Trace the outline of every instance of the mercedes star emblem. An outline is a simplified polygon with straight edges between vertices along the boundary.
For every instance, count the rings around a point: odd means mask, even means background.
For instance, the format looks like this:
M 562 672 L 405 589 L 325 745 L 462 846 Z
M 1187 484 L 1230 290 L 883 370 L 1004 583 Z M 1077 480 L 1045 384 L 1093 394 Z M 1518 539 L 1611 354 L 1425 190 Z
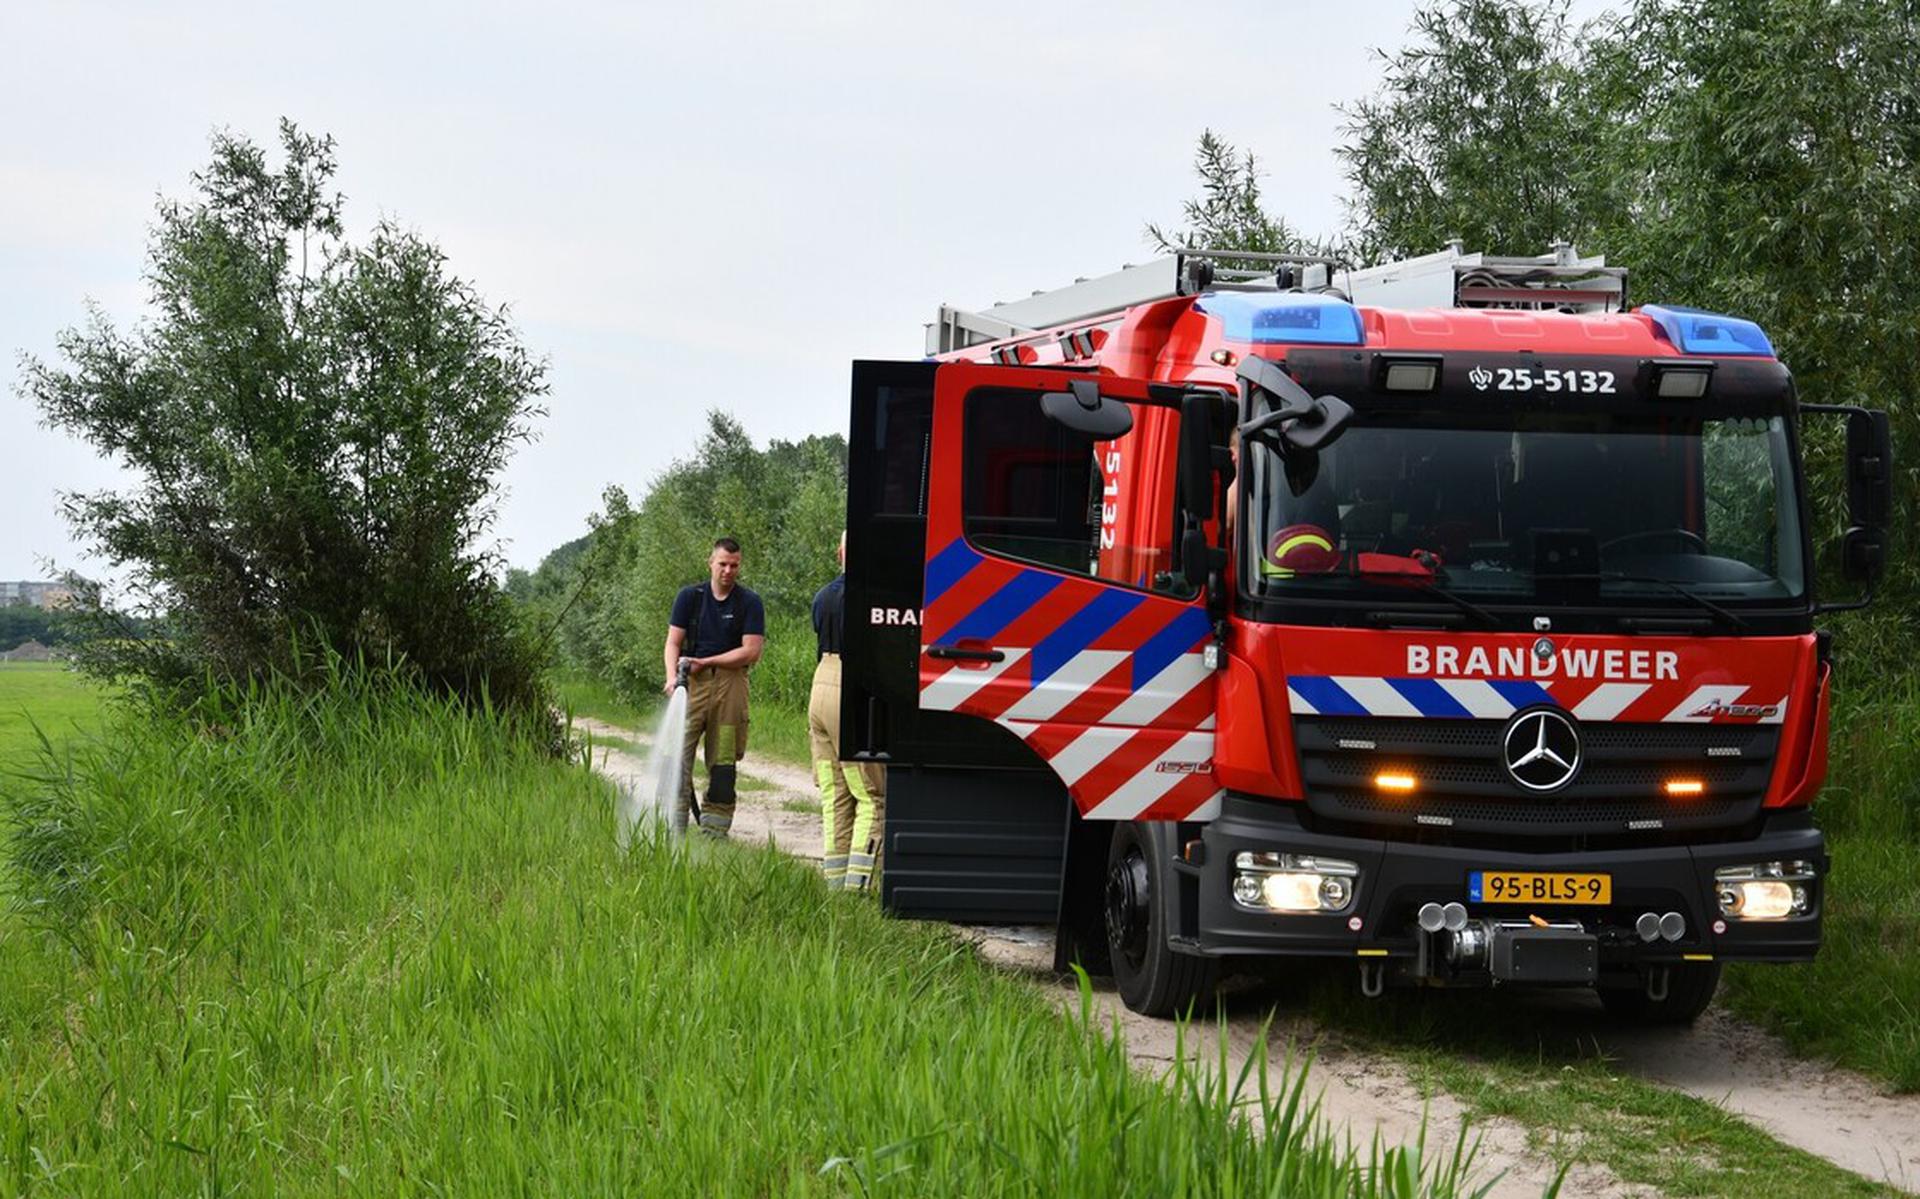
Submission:
M 1577 775 L 1581 759 L 1581 746 L 1578 731 L 1572 720 L 1556 708 L 1535 708 L 1516 715 L 1508 725 L 1503 741 L 1504 760 L 1509 775 L 1521 786 L 1533 792 L 1550 792 L 1568 784 Z

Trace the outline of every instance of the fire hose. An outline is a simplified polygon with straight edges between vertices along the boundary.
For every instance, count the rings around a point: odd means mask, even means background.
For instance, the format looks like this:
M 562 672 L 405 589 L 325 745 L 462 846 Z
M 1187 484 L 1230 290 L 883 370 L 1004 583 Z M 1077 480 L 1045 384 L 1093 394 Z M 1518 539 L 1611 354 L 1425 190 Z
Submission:
M 692 666 L 690 659 L 683 658 L 678 661 L 675 683 L 675 690 L 688 690 Z M 684 787 L 688 804 L 687 820 L 693 825 L 697 826 L 700 819 L 700 809 L 691 787 Z M 682 775 L 691 770 L 692 762 L 684 759 L 680 764 Z M 690 705 L 690 692 L 687 700 Z M 672 747 L 666 747 L 670 753 Z M 678 831 L 684 832 L 684 827 Z

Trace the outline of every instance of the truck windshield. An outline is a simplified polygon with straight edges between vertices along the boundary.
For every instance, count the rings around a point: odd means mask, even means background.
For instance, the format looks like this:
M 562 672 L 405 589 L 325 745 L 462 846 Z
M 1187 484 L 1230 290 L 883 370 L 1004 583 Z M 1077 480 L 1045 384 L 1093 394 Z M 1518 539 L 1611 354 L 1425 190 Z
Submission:
M 1436 587 L 1477 603 L 1569 599 L 1637 607 L 1688 606 L 1680 590 L 1724 607 L 1789 600 L 1805 594 L 1805 568 L 1791 442 L 1779 415 L 1734 418 L 1513 413 L 1477 418 L 1478 424 L 1427 422 L 1399 413 L 1385 424 L 1363 418 L 1310 462 L 1297 453 L 1290 464 L 1264 443 L 1243 452 L 1248 490 L 1241 577 L 1252 594 L 1275 598 L 1390 598 L 1417 603 Z

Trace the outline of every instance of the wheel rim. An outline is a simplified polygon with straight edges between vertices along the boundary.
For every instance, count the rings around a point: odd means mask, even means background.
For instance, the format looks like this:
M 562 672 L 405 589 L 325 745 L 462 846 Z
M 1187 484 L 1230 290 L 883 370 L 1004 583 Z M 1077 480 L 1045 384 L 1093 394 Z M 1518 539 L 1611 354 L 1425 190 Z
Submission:
M 1129 966 L 1137 969 L 1146 957 L 1150 916 L 1150 884 L 1145 856 L 1137 845 L 1131 845 L 1109 868 L 1106 884 L 1105 920 L 1109 945 L 1113 953 L 1125 959 Z

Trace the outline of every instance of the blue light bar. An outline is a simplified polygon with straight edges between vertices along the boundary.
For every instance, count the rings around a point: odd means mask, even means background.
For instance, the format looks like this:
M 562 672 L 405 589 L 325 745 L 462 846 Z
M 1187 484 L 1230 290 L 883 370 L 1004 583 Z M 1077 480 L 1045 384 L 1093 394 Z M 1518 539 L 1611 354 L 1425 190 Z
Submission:
M 1653 320 L 1678 349 L 1688 354 L 1774 356 L 1775 351 L 1768 337 L 1757 323 L 1743 319 L 1686 307 L 1646 305 L 1639 310 Z
M 1196 308 L 1221 320 L 1227 339 L 1267 345 L 1281 343 L 1339 345 L 1362 345 L 1365 339 L 1360 314 L 1352 304 L 1331 296 L 1314 293 L 1208 292 L 1197 299 Z

